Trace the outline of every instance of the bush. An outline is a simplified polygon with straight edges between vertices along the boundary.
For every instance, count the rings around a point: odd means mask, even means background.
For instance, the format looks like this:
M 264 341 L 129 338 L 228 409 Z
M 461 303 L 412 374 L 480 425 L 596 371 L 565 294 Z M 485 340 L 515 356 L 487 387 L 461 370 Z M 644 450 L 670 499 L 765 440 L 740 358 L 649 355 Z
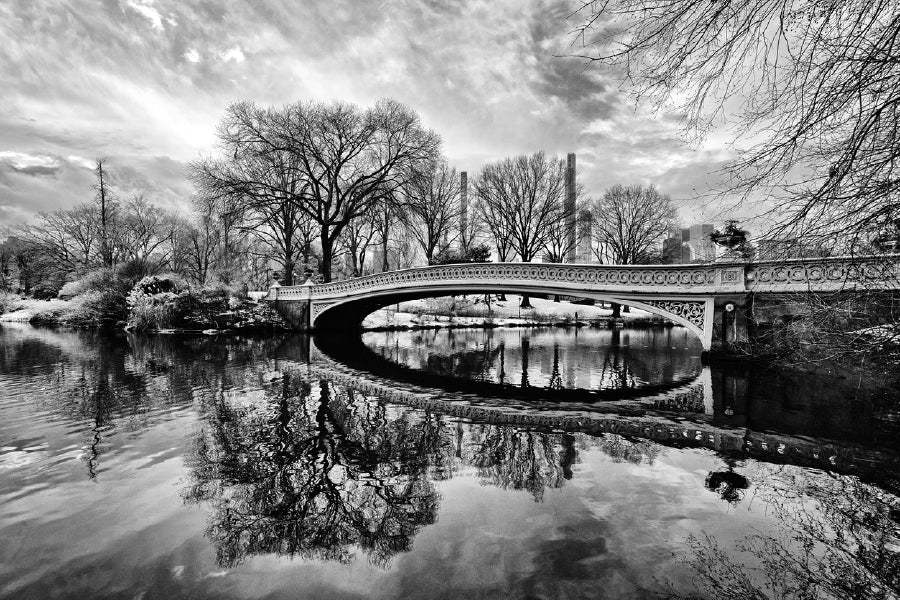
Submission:
M 4 292 L 0 292 L 0 315 L 10 312 L 14 311 L 14 304 L 20 299 L 18 295 Z
M 93 327 L 105 325 L 112 325 L 125 319 L 126 313 L 125 298 L 116 291 L 108 290 L 104 291 L 92 290 L 82 294 L 70 301 L 68 305 L 57 317 L 61 324 L 77 327 Z
M 108 291 L 120 288 L 119 280 L 115 272 L 111 269 L 106 268 L 102 268 L 88 272 L 79 279 L 65 283 L 58 293 L 59 297 L 66 299 L 73 298 L 89 292 L 98 291 Z
M 43 300 L 48 300 L 54 298 L 56 298 L 58 293 L 61 288 L 62 284 L 56 281 L 43 281 L 31 287 L 31 296 L 36 299 Z
M 128 312 L 128 327 L 139 330 L 148 330 L 168 328 L 177 325 L 183 316 L 190 309 L 190 294 L 183 281 L 174 276 L 154 276 L 146 276 L 136 283 L 126 298 L 126 304 Z

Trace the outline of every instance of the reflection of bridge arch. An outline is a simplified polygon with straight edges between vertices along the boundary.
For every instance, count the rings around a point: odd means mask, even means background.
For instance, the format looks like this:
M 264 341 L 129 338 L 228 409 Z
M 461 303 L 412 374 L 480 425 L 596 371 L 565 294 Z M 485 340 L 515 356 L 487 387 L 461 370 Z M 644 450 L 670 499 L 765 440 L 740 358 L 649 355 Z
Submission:
M 736 459 L 751 458 L 777 464 L 791 464 L 856 475 L 863 478 L 880 480 L 893 471 L 896 461 L 885 463 L 885 457 L 878 451 L 857 445 L 817 441 L 801 436 L 751 430 L 745 427 L 720 426 L 711 422 L 714 401 L 709 366 L 694 380 L 664 391 L 651 389 L 646 394 L 609 402 L 552 402 L 518 401 L 509 397 L 492 397 L 482 392 L 472 396 L 448 395 L 442 387 L 432 388 L 411 385 L 342 364 L 321 351 L 313 350 L 312 360 L 306 366 L 304 377 L 351 388 L 384 401 L 434 413 L 445 414 L 475 422 L 552 431 L 579 432 L 591 435 L 614 434 L 628 438 L 646 439 L 669 447 L 703 447 Z
M 710 350 L 714 342 L 725 341 L 724 307 L 735 308 L 729 326 L 735 339 L 746 339 L 746 325 L 749 293 L 825 292 L 854 289 L 898 289 L 897 257 L 873 257 L 811 259 L 757 263 L 723 263 L 680 265 L 593 265 L 525 263 L 486 263 L 432 266 L 381 273 L 338 282 L 271 288 L 268 297 L 294 323 L 304 329 L 350 329 L 359 327 L 366 315 L 379 308 L 407 300 L 449 295 L 493 293 L 558 294 L 626 304 L 668 318 L 697 334 L 706 350 Z
M 587 409 L 614 404 L 617 409 L 626 412 L 632 410 L 647 410 L 648 402 L 665 400 L 672 407 L 696 413 L 710 413 L 712 409 L 709 370 L 697 364 L 695 369 L 681 377 L 661 383 L 646 383 L 638 386 L 606 387 L 596 389 L 547 387 L 531 385 L 526 387 L 516 384 L 488 381 L 414 368 L 398 363 L 375 352 L 358 337 L 318 335 L 311 350 L 314 357 L 339 369 L 344 368 L 356 369 L 372 378 L 417 388 L 436 389 L 473 398 L 488 397 L 498 399 L 527 400 L 529 407 L 553 408 L 563 403 L 570 407 L 577 405 Z

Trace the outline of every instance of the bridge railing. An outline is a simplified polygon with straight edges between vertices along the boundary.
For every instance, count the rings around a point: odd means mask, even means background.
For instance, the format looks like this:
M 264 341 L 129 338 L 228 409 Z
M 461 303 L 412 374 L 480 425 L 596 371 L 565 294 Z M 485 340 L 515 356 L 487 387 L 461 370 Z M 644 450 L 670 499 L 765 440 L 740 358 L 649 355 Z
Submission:
M 530 263 L 469 263 L 422 267 L 386 272 L 335 282 L 316 285 L 309 283 L 300 286 L 280 287 L 276 295 L 281 299 L 307 297 L 312 299 L 340 297 L 380 289 L 391 289 L 418 285 L 458 283 L 508 284 L 512 285 L 524 283 L 569 288 L 573 290 L 586 287 L 620 291 L 655 291 L 661 287 L 680 292 L 709 293 L 713 291 L 743 291 L 743 266 L 730 264 L 650 265 L 609 265 Z
M 314 299 L 343 297 L 371 291 L 444 284 L 482 284 L 535 285 L 541 287 L 576 290 L 581 289 L 637 293 L 717 294 L 754 292 L 825 291 L 854 288 L 900 289 L 900 255 L 878 255 L 774 260 L 741 263 L 727 262 L 667 265 L 614 265 L 535 263 L 469 263 L 419 267 L 386 272 L 322 284 L 307 283 L 296 286 L 272 286 L 268 300 Z

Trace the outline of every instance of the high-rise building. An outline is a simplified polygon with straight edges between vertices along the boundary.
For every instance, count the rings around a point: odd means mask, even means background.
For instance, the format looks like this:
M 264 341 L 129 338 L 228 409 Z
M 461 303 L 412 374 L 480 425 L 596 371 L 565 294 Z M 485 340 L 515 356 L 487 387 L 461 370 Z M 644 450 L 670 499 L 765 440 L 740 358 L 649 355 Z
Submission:
M 467 172 L 463 170 L 460 174 L 460 220 L 459 243 L 459 254 L 464 255 L 468 252 L 470 241 L 468 238 L 469 234 L 468 229 L 468 199 Z
M 588 210 L 583 210 L 579 212 L 577 226 L 577 245 L 576 260 L 579 262 L 591 262 L 593 259 L 591 244 L 592 240 L 592 213 Z
M 567 242 L 567 262 L 575 262 L 577 258 L 576 215 L 576 156 L 574 152 L 567 155 L 567 165 L 565 181 L 566 185 L 564 208 L 566 222 Z
M 662 252 L 665 262 L 672 263 L 710 262 L 716 259 L 716 248 L 709 236 L 714 230 L 714 226 L 710 224 L 696 224 L 686 228 L 672 228 L 667 238 L 663 241 Z
M 697 262 L 710 262 L 715 260 L 716 256 L 716 247 L 710 238 L 710 234 L 715 230 L 713 224 L 695 224 L 690 227 L 690 236 L 687 241 L 691 249 L 692 261 Z

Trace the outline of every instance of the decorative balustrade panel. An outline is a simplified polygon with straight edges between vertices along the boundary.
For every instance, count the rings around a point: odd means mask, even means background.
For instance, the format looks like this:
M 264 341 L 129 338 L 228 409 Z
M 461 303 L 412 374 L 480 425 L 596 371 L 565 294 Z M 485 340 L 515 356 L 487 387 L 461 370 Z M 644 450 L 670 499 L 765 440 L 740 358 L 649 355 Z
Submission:
M 900 288 L 900 270 L 897 256 L 887 255 L 883 256 L 849 257 L 777 261 L 748 264 L 746 270 L 747 287 L 749 291 L 763 292 L 816 291 L 830 291 L 861 288 L 891 290 Z
M 707 293 L 719 288 L 743 288 L 743 265 L 614 266 L 501 263 L 434 266 L 383 273 L 309 287 L 311 298 L 334 298 L 379 290 L 455 283 L 492 284 L 527 282 L 539 287 L 544 283 L 549 287 L 562 286 L 570 289 L 632 291 L 653 291 L 662 288 L 690 293 Z M 284 291 L 295 291 L 303 285 L 279 290 L 279 298 L 289 299 Z

